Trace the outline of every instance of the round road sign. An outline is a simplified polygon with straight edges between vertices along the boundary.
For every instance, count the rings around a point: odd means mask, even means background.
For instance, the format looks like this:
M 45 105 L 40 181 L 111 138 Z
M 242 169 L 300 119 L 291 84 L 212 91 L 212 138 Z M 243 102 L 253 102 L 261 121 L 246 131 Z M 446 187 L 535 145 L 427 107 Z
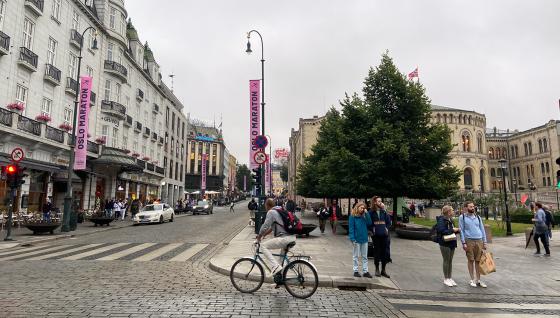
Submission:
M 258 164 L 262 164 L 266 162 L 267 160 L 267 155 L 263 151 L 259 151 L 254 154 L 254 161 Z
M 255 145 L 257 148 L 264 149 L 268 144 L 268 139 L 263 135 L 257 135 L 254 140 Z
M 17 162 L 19 162 L 24 159 L 24 153 L 23 149 L 19 148 L 15 148 L 11 153 L 11 157 L 12 161 Z

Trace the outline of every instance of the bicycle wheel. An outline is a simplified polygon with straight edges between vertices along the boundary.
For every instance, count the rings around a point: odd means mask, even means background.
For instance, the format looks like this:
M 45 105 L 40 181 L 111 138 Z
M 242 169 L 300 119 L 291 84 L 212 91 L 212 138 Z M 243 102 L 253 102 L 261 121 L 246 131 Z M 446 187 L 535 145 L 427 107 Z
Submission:
M 296 260 L 288 264 L 284 271 L 284 284 L 287 291 L 294 297 L 304 299 L 313 295 L 318 287 L 318 275 L 313 265 L 304 260 Z
M 258 290 L 262 285 L 264 281 L 264 270 L 261 264 L 257 262 L 254 259 L 246 257 L 248 258 L 242 258 L 236 261 L 233 265 L 230 271 L 230 279 L 234 287 L 239 291 L 243 293 L 252 293 Z

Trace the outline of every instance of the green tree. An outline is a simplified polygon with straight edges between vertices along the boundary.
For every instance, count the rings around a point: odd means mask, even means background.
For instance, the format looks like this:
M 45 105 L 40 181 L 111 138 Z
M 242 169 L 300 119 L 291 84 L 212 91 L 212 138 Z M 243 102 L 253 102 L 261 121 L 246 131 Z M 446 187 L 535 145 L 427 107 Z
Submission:
M 281 180 L 285 183 L 289 182 L 288 181 L 288 167 L 287 163 L 283 163 L 281 167 L 280 174 Z
M 251 190 L 253 186 L 253 180 L 251 177 L 251 172 L 245 163 L 242 165 L 237 165 L 236 182 L 237 188 L 241 190 L 245 189 L 244 188 L 244 177 L 246 177 L 247 192 Z

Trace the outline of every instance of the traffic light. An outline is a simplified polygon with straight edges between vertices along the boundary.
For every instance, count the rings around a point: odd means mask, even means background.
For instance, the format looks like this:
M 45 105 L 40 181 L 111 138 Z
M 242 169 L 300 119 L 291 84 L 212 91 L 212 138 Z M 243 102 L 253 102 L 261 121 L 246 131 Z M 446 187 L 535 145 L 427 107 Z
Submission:
M 252 178 L 258 194 L 262 193 L 261 192 L 262 182 L 262 176 L 260 167 L 258 168 L 252 169 L 253 175 L 252 173 Z
M 13 164 L 10 164 L 2 168 L 2 179 L 5 179 L 9 187 L 16 188 L 18 187 L 26 181 L 22 180 L 28 175 L 26 173 L 25 175 L 26 168 L 22 168 L 17 165 Z
M 560 189 L 560 170 L 557 170 L 556 174 L 557 178 L 557 189 Z M 560 157 L 556 159 L 556 164 L 560 166 Z

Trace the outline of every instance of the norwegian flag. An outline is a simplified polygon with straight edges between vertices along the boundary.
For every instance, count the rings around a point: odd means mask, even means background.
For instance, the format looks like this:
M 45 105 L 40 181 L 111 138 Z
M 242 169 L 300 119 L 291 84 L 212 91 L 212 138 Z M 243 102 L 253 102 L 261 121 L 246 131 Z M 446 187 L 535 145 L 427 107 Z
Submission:
M 408 79 L 410 80 L 414 78 L 419 78 L 418 69 L 418 67 L 416 67 L 414 71 L 410 72 L 408 75 Z

